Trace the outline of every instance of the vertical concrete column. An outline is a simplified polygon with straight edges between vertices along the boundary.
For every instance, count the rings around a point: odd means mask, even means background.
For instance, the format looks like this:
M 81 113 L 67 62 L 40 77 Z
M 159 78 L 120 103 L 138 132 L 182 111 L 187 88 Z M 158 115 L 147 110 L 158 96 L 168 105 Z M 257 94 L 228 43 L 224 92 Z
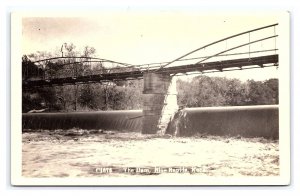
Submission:
M 177 94 L 175 93 L 168 95 L 168 92 L 174 92 L 174 86 L 169 84 L 174 84 L 172 78 L 169 74 L 159 73 L 145 73 L 143 77 L 144 79 L 143 103 L 143 123 L 142 134 L 164 134 L 164 130 L 161 128 L 165 129 L 167 124 L 170 120 L 170 116 L 175 112 L 167 110 L 168 108 L 168 102 L 174 104 L 174 99 L 178 109 L 177 102 Z M 170 87 L 173 89 L 171 91 Z M 175 86 L 176 89 L 176 83 Z
M 165 95 L 164 103 L 163 106 L 159 122 L 158 124 L 159 132 L 160 135 L 164 135 L 169 124 L 176 112 L 178 112 L 178 108 L 177 97 L 177 90 L 176 86 L 177 81 L 177 77 L 171 77 L 170 80 L 169 86 Z

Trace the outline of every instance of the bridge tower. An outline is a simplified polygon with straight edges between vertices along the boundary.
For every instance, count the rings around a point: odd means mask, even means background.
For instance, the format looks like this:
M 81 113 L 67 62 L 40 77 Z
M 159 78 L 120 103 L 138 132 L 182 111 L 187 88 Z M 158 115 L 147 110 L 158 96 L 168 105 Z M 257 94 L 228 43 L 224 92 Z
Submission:
M 144 80 L 143 103 L 143 121 L 142 134 L 157 134 L 164 135 L 168 124 L 175 113 L 178 109 L 177 98 L 176 81 L 176 77 L 169 76 L 171 74 L 161 73 L 144 73 Z

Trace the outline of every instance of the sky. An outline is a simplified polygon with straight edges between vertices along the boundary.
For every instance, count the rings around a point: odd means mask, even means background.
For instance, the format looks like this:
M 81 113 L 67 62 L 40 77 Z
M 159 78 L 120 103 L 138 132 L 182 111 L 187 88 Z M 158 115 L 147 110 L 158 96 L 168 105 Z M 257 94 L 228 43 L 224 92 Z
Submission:
M 84 46 L 90 46 L 96 48 L 96 57 L 133 64 L 142 64 L 156 62 L 164 62 L 173 60 L 195 49 L 225 37 L 245 31 L 279 22 L 277 14 L 257 13 L 225 13 L 200 12 L 191 9 L 182 11 L 174 10 L 117 10 L 107 10 L 96 13 L 72 14 L 65 15 L 57 14 L 39 15 L 24 17 L 22 21 L 22 50 L 23 54 L 37 53 L 37 51 L 58 52 L 63 43 L 73 43 L 77 49 L 82 51 Z M 261 80 L 278 77 L 278 69 L 274 68 L 255 69 L 246 71 L 237 71 L 209 74 L 209 76 L 217 76 L 233 78 L 237 78 L 244 81 L 248 79 Z M 232 43 L 223 43 L 228 47 Z M 241 39 L 248 39 L 247 36 Z M 260 44 L 260 47 L 267 47 Z M 221 45 L 216 47 L 226 47 Z M 241 40 L 236 40 L 237 43 Z

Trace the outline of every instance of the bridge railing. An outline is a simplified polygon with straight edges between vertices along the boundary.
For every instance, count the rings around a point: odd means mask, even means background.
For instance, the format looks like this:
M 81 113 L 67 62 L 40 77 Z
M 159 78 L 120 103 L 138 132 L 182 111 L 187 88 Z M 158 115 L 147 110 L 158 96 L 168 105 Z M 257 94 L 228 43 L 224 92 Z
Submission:
M 23 66 L 23 79 L 28 80 L 48 80 L 62 78 L 72 78 L 76 79 L 78 77 L 97 75 L 106 74 L 117 73 L 121 73 L 136 70 L 138 69 L 132 65 L 104 59 L 85 57 L 56 57 L 54 58 L 50 58 L 36 61 L 32 62 L 31 66 Z M 36 69 L 39 71 L 32 71 L 32 69 Z

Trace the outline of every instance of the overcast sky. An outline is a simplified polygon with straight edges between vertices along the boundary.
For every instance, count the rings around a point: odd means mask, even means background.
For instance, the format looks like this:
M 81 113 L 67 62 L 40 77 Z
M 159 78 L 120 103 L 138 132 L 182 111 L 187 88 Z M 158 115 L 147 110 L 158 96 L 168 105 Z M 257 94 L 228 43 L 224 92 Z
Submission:
M 55 15 L 44 17 L 25 17 L 22 21 L 22 48 L 23 54 L 28 54 L 43 51 L 54 52 L 59 50 L 63 43 L 72 43 L 77 46 L 77 50 L 83 50 L 83 47 L 87 45 L 96 48 L 96 57 L 134 64 L 142 64 L 146 63 L 170 61 L 184 54 L 209 43 L 237 33 L 272 24 L 277 23 L 278 19 L 277 15 L 253 13 L 248 14 L 234 13 L 200 13 L 194 10 L 184 11 L 151 11 L 147 10 L 131 11 L 111 11 L 107 10 L 91 15 L 88 14 L 75 16 L 73 14 L 66 17 Z M 256 69 L 249 71 L 240 71 L 228 72 L 220 74 L 210 74 L 210 76 L 217 76 L 236 77 L 242 80 L 250 79 L 263 80 L 278 76 L 278 71 L 274 68 L 267 68 L 263 69 Z

